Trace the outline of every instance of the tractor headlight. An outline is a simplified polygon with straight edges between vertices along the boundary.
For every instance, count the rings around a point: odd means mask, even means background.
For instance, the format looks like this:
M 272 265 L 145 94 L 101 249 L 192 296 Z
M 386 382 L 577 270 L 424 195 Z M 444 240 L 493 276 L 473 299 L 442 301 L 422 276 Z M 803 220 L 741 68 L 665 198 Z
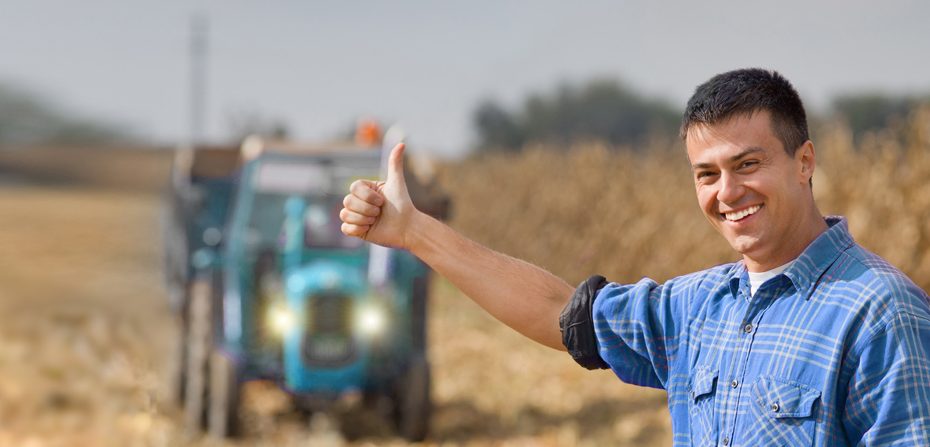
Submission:
M 382 334 L 386 330 L 388 322 L 387 313 L 383 307 L 375 304 L 366 304 L 358 307 L 355 317 L 355 327 L 358 332 L 366 336 L 376 336 Z
M 282 305 L 272 306 L 267 315 L 267 324 L 272 330 L 274 334 L 282 337 L 290 331 L 295 326 L 296 320 L 295 315 L 286 307 Z

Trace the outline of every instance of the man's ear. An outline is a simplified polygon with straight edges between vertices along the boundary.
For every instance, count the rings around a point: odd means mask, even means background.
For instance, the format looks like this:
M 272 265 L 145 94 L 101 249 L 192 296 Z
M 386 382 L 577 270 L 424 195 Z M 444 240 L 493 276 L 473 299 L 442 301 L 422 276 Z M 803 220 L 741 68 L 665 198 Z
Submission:
M 815 169 L 815 154 L 813 142 L 807 139 L 796 151 L 794 157 L 799 167 L 798 175 L 801 177 L 798 179 L 804 183 L 809 183 Z

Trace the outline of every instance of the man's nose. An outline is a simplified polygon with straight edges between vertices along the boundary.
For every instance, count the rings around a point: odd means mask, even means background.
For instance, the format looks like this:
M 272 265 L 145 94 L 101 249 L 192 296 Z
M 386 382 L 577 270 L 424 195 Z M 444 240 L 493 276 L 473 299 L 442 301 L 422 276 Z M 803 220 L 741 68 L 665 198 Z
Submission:
M 735 203 L 744 193 L 744 188 L 739 178 L 733 174 L 724 172 L 722 173 L 718 183 L 719 185 L 719 189 L 717 195 L 718 202 L 725 203 Z

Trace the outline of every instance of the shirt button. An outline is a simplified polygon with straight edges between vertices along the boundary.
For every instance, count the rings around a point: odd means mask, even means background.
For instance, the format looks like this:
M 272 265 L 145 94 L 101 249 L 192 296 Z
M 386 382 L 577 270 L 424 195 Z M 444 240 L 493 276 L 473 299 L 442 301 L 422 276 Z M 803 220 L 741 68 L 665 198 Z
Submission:
M 743 328 L 745 333 L 751 333 L 753 330 L 753 326 L 751 323 L 747 323 Z
M 773 402 L 771 405 L 771 410 L 774 412 L 778 412 L 780 409 L 779 405 L 777 402 Z
M 732 388 L 736 388 L 740 385 L 739 384 L 738 380 L 735 380 L 735 379 L 731 381 L 731 386 Z
M 728 437 L 724 437 L 726 438 L 723 438 L 722 443 L 723 446 L 728 446 L 730 441 Z

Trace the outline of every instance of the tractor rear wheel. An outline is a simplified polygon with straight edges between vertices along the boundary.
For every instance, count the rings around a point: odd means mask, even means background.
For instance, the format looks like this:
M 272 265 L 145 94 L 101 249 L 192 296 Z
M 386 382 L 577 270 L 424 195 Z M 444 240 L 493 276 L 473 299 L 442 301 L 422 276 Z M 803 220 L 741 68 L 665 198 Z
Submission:
M 425 357 L 418 355 L 412 359 L 405 372 L 398 380 L 394 395 L 394 421 L 397 427 L 399 434 L 407 440 L 413 442 L 419 442 L 424 440 L 428 434 L 432 409 L 432 404 L 430 394 L 430 366 Z
M 239 434 L 239 415 L 240 393 L 241 387 L 236 362 L 218 350 L 214 350 L 210 358 L 210 376 L 208 422 L 208 431 L 210 435 L 219 438 L 233 437 Z

